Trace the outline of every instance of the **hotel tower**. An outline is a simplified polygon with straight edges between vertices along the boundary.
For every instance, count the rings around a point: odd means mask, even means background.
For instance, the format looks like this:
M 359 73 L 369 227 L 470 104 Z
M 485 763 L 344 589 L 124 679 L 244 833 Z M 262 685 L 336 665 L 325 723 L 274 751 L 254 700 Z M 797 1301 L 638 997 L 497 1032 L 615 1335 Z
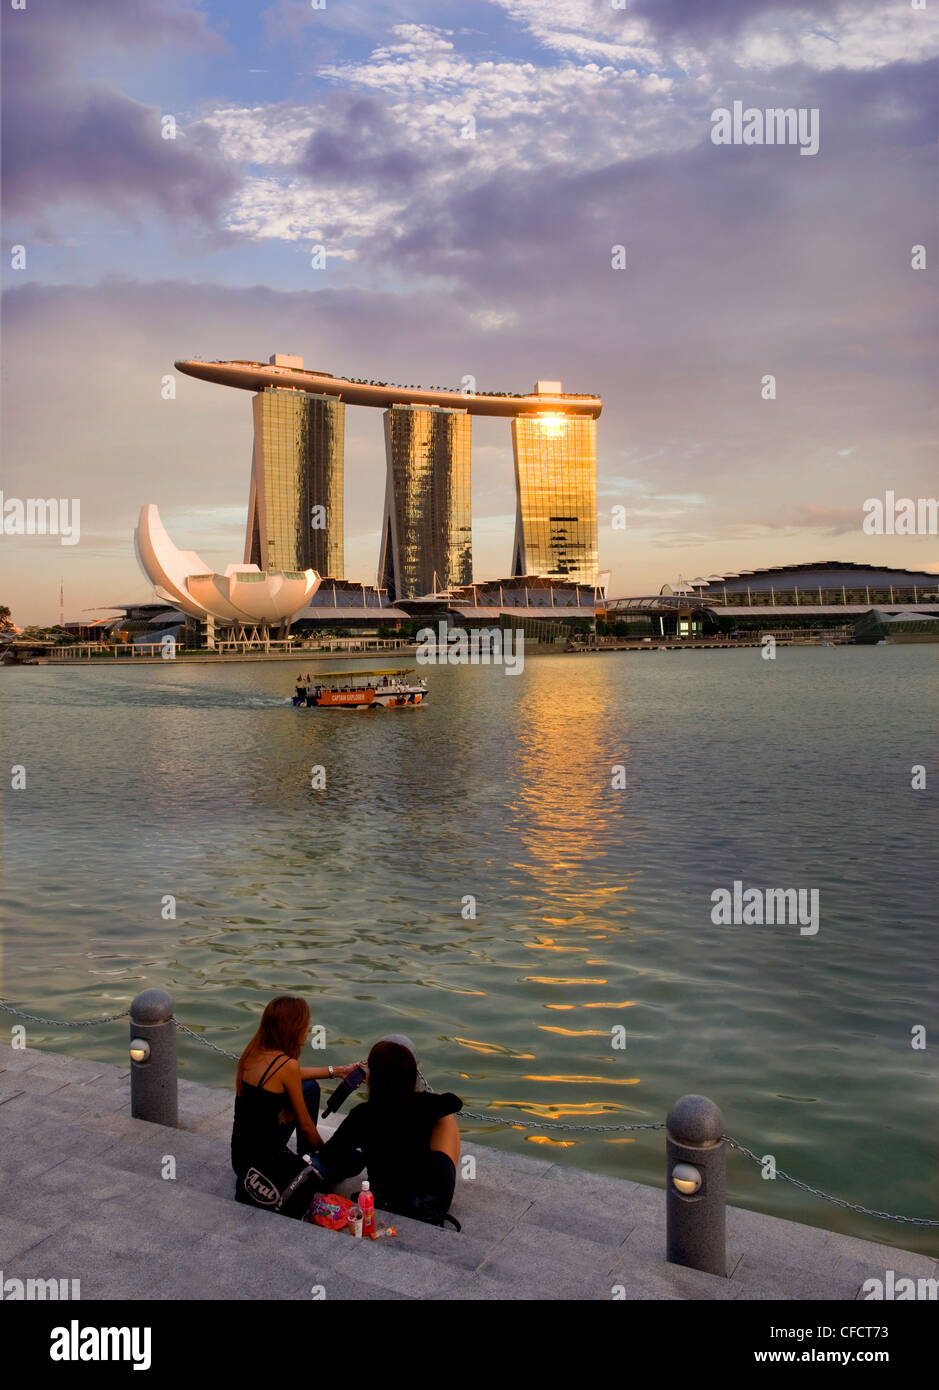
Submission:
M 517 495 L 517 513 L 512 575 L 536 575 L 596 585 L 598 578 L 598 551 L 596 457 L 596 419 L 592 416 L 550 412 L 517 415 L 511 422 Z M 560 394 L 560 383 L 538 381 L 534 392 Z
M 334 397 L 281 387 L 264 387 L 253 397 L 254 441 L 244 561 L 257 564 L 262 571 L 301 571 L 314 568 L 321 576 L 344 578 L 344 403 Z
M 465 409 L 395 405 L 384 413 L 387 473 L 384 516 L 378 578 L 379 587 L 386 588 L 392 600 L 417 597 L 472 582 L 471 465 L 471 418 Z
M 392 600 L 412 598 L 473 582 L 470 489 L 472 415 L 511 420 L 518 510 L 511 572 L 595 585 L 598 579 L 596 420 L 602 409 L 600 397 L 564 392 L 560 381 L 537 381 L 531 393 L 469 392 L 343 377 L 304 367 L 303 358 L 277 353 L 267 362 L 181 360 L 175 366 L 191 377 L 253 392 L 255 435 L 245 559 L 266 571 L 315 569 L 322 577 L 344 578 L 343 535 L 343 458 L 345 406 L 360 405 L 384 410 L 387 472 L 378 582 Z

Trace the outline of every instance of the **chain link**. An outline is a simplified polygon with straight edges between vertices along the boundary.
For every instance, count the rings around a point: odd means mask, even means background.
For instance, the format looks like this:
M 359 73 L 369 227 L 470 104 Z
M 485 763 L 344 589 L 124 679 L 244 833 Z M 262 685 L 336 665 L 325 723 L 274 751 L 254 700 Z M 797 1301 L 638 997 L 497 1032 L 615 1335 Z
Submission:
M 461 1115 L 467 1119 L 514 1128 L 549 1130 L 573 1133 L 617 1133 L 664 1130 L 665 1122 L 632 1124 L 613 1126 L 596 1126 L 558 1122 L 527 1122 L 517 1117 L 511 1118 L 462 1109 Z M 939 1227 L 939 1220 L 911 1217 L 886 1213 L 833 1196 L 794 1178 L 777 1167 L 775 1176 L 808 1194 L 845 1209 L 876 1219 L 923 1227 Z M 15 1009 L 0 998 L 0 1009 L 21 1018 L 47 1026 L 61 1028 L 79 1028 L 96 1026 L 116 1021 L 130 1016 L 130 1008 L 120 1013 L 100 1018 L 73 1022 L 43 1018 Z M 177 1029 L 197 1042 L 234 1062 L 239 1060 L 238 1056 L 218 1046 L 175 1018 Z M 721 1137 L 733 1149 L 763 1168 L 763 1159 L 727 1134 Z M 425 1091 L 435 1093 L 418 1066 L 417 1073 Z
M 515 1128 L 549 1129 L 570 1132 L 613 1133 L 646 1130 L 660 1130 L 666 1127 L 665 1123 L 643 1123 L 614 1126 L 597 1126 L 568 1124 L 561 1122 L 525 1122 L 518 1118 L 505 1118 L 483 1113 L 460 1110 L 461 1117 L 482 1121 L 491 1124 L 498 1124 Z
M 805 1192 L 843 1208 L 877 1219 L 891 1221 L 925 1227 L 939 1227 L 939 1220 L 903 1216 L 891 1214 L 867 1208 L 862 1205 L 849 1202 L 826 1193 L 794 1178 L 777 1168 L 776 1176 Z M 762 1168 L 763 1160 L 726 1134 L 721 1137 L 729 1146 L 752 1160 Z
M 122 1019 L 130 1015 L 130 1008 L 121 1013 L 96 1019 L 85 1020 L 72 1022 L 43 1018 L 16 1009 L 0 999 L 0 1009 L 19 1017 L 44 1025 L 57 1028 L 77 1028 L 97 1026 Z
M 233 1061 L 238 1062 L 240 1057 L 229 1052 L 213 1043 L 176 1019 L 176 1023 L 177 1029 L 201 1044 L 226 1057 Z

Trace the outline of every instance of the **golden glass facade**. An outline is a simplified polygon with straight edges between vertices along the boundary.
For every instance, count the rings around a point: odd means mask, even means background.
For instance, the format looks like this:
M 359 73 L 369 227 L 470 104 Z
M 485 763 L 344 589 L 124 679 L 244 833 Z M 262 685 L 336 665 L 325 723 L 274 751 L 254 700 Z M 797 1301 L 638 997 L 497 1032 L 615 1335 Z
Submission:
M 512 573 L 561 578 L 593 585 L 598 581 L 597 486 L 596 460 L 596 420 L 591 417 L 548 413 L 517 416 L 512 422 L 517 495 L 517 519 Z
M 472 581 L 471 463 L 471 418 L 465 410 L 395 405 L 384 413 L 387 469 L 385 512 L 379 567 L 378 585 L 387 589 L 392 600 L 415 597 Z
M 254 445 L 245 559 L 266 571 L 297 571 L 312 567 L 322 576 L 344 578 L 344 403 L 334 398 L 295 390 L 266 388 L 253 397 Z

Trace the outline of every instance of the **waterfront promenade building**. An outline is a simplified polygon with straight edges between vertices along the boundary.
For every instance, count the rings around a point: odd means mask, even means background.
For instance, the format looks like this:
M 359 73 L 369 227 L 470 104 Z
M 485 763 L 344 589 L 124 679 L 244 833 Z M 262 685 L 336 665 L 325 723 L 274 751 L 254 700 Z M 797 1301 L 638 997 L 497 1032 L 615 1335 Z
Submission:
M 598 581 L 597 481 L 596 418 L 558 413 L 521 414 L 511 421 L 517 495 L 517 514 L 512 575 L 535 575 L 593 585 Z M 537 383 L 536 392 L 560 390 L 560 383 Z
M 808 627 L 853 629 L 856 621 L 876 607 L 889 615 L 910 618 L 939 616 L 939 576 L 931 572 L 847 561 L 831 560 L 778 565 L 766 568 L 714 574 L 665 584 L 657 594 L 605 599 L 598 607 L 598 618 L 627 625 L 633 635 L 697 637 L 720 632 L 775 631 Z
M 302 358 L 275 353 L 269 362 L 179 360 L 175 365 L 181 373 L 254 393 L 255 442 L 245 559 L 264 570 L 313 568 L 321 575 L 343 577 L 342 537 L 343 413 L 346 404 L 379 407 L 386 411 L 387 481 L 377 583 L 395 598 L 471 582 L 470 429 L 473 414 L 511 419 L 517 494 L 517 521 L 511 573 L 597 584 L 596 421 L 603 407 L 599 396 L 565 393 L 559 381 L 538 381 L 530 394 L 445 389 L 340 377 L 305 368 Z M 318 532 L 307 525 L 313 506 L 326 507 L 326 527 Z
M 384 414 L 387 474 L 384 517 L 378 579 L 379 587 L 387 590 L 392 600 L 414 598 L 472 582 L 471 464 L 471 418 L 465 409 L 395 405 Z

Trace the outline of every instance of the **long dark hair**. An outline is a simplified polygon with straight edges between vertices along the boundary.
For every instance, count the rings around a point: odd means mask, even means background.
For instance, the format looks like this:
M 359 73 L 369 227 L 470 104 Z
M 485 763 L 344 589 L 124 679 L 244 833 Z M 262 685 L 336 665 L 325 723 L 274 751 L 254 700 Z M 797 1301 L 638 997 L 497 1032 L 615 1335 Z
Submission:
M 292 996 L 278 996 L 269 1002 L 265 1008 L 258 1029 L 244 1050 L 239 1061 L 236 1079 L 236 1093 L 240 1095 L 245 1069 L 258 1053 L 267 1051 L 282 1052 L 296 1060 L 301 1054 L 310 1020 L 309 1006 L 303 999 Z
M 417 1079 L 417 1062 L 409 1049 L 399 1044 L 387 1041 L 380 1041 L 373 1046 L 368 1057 L 369 1079 L 369 1101 L 382 1108 L 389 1108 L 399 1104 L 414 1093 Z

